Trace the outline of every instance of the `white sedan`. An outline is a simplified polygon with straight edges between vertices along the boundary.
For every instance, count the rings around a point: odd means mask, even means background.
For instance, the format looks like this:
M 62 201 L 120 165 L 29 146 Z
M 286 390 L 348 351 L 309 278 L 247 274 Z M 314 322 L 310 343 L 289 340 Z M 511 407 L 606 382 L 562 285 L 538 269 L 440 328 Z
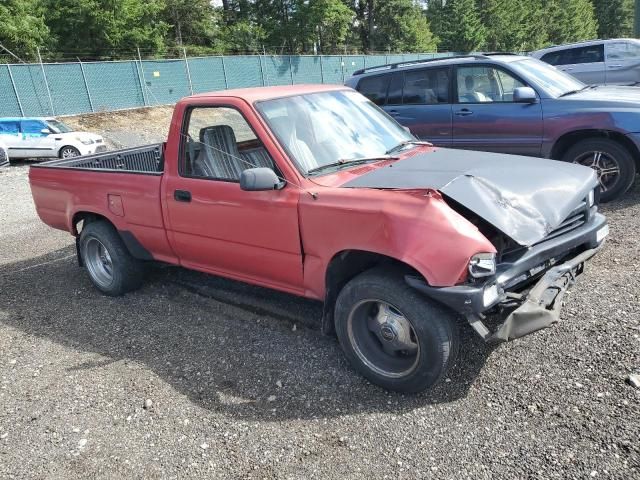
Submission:
M 102 152 L 107 149 L 102 136 L 90 133 L 75 131 L 63 123 L 53 118 L 0 118 L 0 142 L 7 146 L 9 155 L 12 159 L 21 158 L 66 158 Z

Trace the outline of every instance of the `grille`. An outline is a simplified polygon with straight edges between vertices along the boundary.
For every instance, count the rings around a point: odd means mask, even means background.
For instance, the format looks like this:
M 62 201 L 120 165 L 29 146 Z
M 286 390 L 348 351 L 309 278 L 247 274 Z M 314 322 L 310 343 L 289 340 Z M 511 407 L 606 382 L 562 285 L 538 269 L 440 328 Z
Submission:
M 543 241 L 546 241 L 564 234 L 577 228 L 584 224 L 587 220 L 588 209 L 586 200 L 581 202 L 557 228 L 553 230 L 545 237 Z

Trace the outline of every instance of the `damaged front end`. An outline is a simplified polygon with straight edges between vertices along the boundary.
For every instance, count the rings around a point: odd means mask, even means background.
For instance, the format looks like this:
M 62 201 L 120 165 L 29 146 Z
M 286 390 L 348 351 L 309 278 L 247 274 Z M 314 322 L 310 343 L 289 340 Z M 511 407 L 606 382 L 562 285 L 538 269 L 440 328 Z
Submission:
M 424 294 L 462 314 L 478 334 L 487 342 L 499 342 L 513 340 L 547 327 L 558 321 L 563 296 L 567 290 L 584 271 L 584 263 L 597 253 L 608 233 L 608 226 L 604 217 L 597 212 L 597 206 L 589 206 L 589 198 L 580 204 L 581 212 L 575 210 L 570 213 L 569 217 L 541 241 L 529 247 L 519 245 L 480 219 L 468 216 L 494 244 L 497 250 L 495 274 L 484 278 L 469 278 L 464 284 L 448 287 L 431 287 L 422 278 L 406 276 L 407 283 Z M 463 211 L 458 204 L 456 210 Z

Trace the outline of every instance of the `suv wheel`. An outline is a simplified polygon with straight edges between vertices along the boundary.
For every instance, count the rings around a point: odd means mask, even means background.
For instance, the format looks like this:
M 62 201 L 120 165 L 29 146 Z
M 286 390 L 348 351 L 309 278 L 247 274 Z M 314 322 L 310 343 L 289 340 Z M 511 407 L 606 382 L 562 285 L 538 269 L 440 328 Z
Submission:
M 455 315 L 442 307 L 428 301 L 404 282 L 403 276 L 388 269 L 376 268 L 363 273 L 353 279 L 343 288 L 338 297 L 335 310 L 336 333 L 346 356 L 354 368 L 373 383 L 389 390 L 405 392 L 419 392 L 431 387 L 444 375 L 456 357 L 458 346 L 458 335 Z
M 79 150 L 72 146 L 64 146 L 60 151 L 60 158 L 64 159 L 69 158 L 80 156 L 80 154 Z
M 605 138 L 595 138 L 580 141 L 570 148 L 563 157 L 564 161 L 579 164 L 593 168 L 596 172 L 601 190 L 601 201 L 606 202 L 619 198 L 628 190 L 633 183 L 636 171 L 634 159 L 629 151 L 618 142 Z

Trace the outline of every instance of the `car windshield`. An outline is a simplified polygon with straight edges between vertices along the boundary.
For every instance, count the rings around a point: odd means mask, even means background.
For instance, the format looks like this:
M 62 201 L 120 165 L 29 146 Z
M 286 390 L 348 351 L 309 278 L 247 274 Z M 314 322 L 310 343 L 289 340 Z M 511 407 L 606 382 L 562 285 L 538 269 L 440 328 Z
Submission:
M 558 97 L 569 92 L 578 91 L 586 87 L 586 85 L 574 77 L 563 72 L 550 65 L 536 59 L 527 59 L 519 61 L 512 62 L 510 66 L 525 78 L 534 82 L 544 89 L 552 96 Z
M 351 161 L 384 158 L 388 151 L 402 143 L 416 139 L 384 112 L 365 97 L 354 91 L 340 90 L 287 97 L 259 102 L 256 107 L 302 173 L 307 174 L 314 170 L 320 172 L 323 166 L 337 165 L 347 165 Z
M 49 120 L 46 122 L 50 129 L 56 133 L 68 133 L 73 131 L 72 129 L 63 123 L 57 120 Z

